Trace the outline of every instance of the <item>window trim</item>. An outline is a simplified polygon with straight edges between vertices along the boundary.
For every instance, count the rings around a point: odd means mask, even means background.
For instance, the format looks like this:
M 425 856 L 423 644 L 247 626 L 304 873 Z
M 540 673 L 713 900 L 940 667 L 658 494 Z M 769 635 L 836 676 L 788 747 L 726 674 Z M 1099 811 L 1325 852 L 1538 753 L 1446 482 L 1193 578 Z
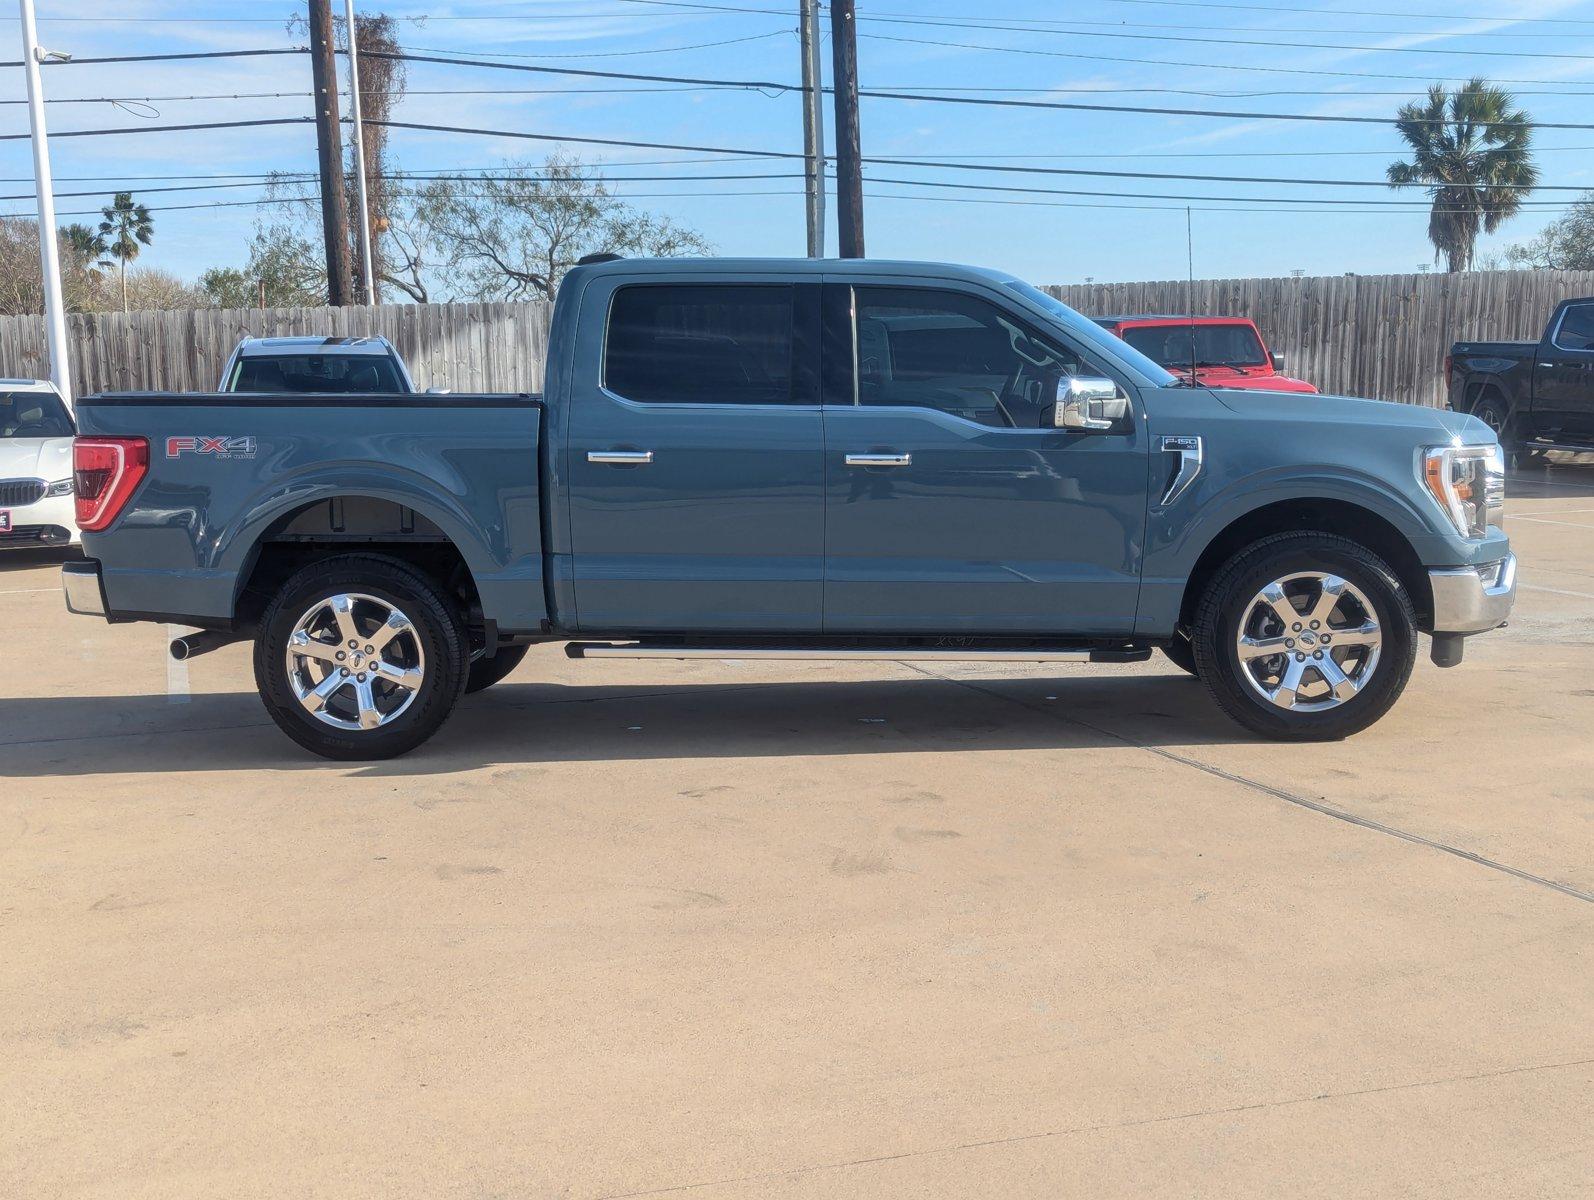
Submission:
M 1594 301 L 1588 302 L 1580 301 L 1566 305 L 1556 323 L 1555 331 L 1551 334 L 1550 343 L 1555 349 L 1571 353 L 1587 353 L 1594 352 L 1594 343 L 1588 346 L 1575 348 L 1563 345 L 1558 341 L 1568 316 L 1578 309 L 1586 309 L 1594 310 Z
M 598 389 L 606 396 L 626 404 L 665 409 L 789 409 L 818 406 L 817 396 L 804 399 L 799 394 L 799 381 L 808 376 L 799 360 L 799 352 L 809 342 L 818 343 L 803 327 L 808 320 L 817 321 L 817 293 L 810 299 L 802 283 L 796 280 L 753 280 L 711 279 L 689 282 L 620 279 L 612 287 L 605 303 L 599 351 Z M 779 401 L 766 402 L 664 401 L 639 399 L 610 387 L 608 376 L 610 340 L 613 323 L 613 310 L 620 293 L 626 290 L 660 288 L 755 288 L 784 289 L 790 296 L 790 323 L 788 332 L 787 399 Z M 817 383 L 810 381 L 810 389 L 817 392 Z

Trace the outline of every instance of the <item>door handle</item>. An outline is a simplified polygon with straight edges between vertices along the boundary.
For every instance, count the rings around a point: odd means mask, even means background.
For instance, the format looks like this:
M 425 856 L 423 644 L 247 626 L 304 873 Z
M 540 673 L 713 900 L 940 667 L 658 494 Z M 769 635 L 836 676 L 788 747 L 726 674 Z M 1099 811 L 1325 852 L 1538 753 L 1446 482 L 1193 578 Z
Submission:
M 588 451 L 587 456 L 588 463 L 616 465 L 645 465 L 653 462 L 653 452 L 645 450 L 638 451 L 626 450 L 609 450 L 607 451 Z
M 910 453 L 850 453 L 845 455 L 845 465 L 852 467 L 872 468 L 879 467 L 905 467 L 911 465 L 912 457 Z

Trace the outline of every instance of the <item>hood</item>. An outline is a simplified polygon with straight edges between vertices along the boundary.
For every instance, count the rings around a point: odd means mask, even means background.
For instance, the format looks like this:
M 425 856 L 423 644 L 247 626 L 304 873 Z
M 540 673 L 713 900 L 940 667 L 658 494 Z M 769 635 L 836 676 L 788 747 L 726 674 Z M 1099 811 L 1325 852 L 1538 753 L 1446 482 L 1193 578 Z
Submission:
M 42 479 L 49 483 L 72 476 L 72 451 L 73 439 L 69 437 L 47 438 L 0 438 L 0 479 Z
M 1317 393 L 1318 389 L 1306 381 L 1274 373 L 1269 367 L 1239 368 L 1199 368 L 1196 373 L 1199 381 L 1207 387 L 1258 389 L 1296 393 Z
M 1466 443 L 1490 443 L 1496 440 L 1492 431 L 1478 418 L 1444 409 L 1340 396 L 1251 389 L 1210 388 L 1211 395 L 1237 415 L 1270 421 L 1299 421 L 1354 430 L 1358 426 L 1408 430 L 1417 438 L 1442 442 L 1457 439 Z

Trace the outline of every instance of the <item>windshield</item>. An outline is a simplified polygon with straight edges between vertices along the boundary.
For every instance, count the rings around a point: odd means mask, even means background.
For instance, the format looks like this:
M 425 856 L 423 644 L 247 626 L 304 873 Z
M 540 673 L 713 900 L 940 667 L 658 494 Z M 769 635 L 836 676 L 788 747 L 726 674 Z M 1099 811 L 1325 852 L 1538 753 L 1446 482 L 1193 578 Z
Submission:
M 1111 358 L 1128 362 L 1156 386 L 1175 386 L 1179 381 L 1156 362 L 1142 353 L 1135 347 L 1113 336 L 1059 300 L 1021 280 L 1012 278 L 1003 280 L 1004 286 L 1034 302 L 1054 315 L 1064 324 L 1071 336 L 1103 351 Z
M 1164 366 L 1187 369 L 1193 364 L 1197 367 L 1238 367 L 1265 366 L 1268 362 L 1261 342 L 1254 328 L 1248 324 L 1220 324 L 1129 326 L 1122 330 L 1123 340 Z
M 390 357 L 379 355 L 302 354 L 249 356 L 239 359 L 226 389 L 231 392 L 270 393 L 404 393 L 409 390 L 402 381 Z
M 72 437 L 75 432 L 73 423 L 60 399 L 52 392 L 0 392 L 0 439 Z

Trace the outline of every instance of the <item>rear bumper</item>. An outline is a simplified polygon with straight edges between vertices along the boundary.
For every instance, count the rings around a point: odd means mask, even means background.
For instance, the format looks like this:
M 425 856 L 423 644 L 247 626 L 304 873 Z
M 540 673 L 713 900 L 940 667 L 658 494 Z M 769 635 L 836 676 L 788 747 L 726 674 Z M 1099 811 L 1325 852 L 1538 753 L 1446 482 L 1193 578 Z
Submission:
M 1514 605 L 1517 563 L 1514 555 L 1508 554 L 1502 559 L 1474 566 L 1429 570 L 1433 601 L 1433 633 L 1438 634 L 1475 634 L 1494 629 L 1507 620 Z
M 62 583 L 68 610 L 75 614 L 107 617 L 108 613 L 98 561 L 91 559 L 63 564 L 62 569 Z

